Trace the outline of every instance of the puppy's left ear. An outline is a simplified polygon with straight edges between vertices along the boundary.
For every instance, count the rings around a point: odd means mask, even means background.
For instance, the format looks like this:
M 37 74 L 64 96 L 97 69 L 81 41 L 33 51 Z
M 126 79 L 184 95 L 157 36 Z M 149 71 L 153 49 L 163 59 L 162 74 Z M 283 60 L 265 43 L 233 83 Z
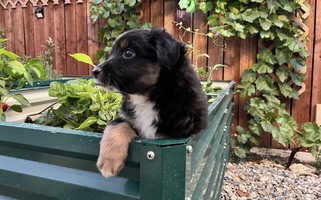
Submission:
M 181 56 L 184 56 L 185 52 L 185 45 L 172 37 L 170 34 L 165 31 L 165 29 L 152 29 L 150 32 L 150 36 L 149 41 L 154 47 L 156 51 L 157 55 L 158 61 L 162 66 L 169 68 L 171 68 L 171 66 L 175 65 Z

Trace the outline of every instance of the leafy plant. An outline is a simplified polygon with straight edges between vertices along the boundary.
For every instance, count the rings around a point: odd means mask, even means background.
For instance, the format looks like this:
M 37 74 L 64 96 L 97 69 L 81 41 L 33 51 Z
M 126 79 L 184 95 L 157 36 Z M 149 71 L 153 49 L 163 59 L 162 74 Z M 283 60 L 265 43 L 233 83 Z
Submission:
M 303 84 L 305 75 L 301 72 L 305 65 L 305 59 L 309 56 L 305 46 L 306 39 L 303 35 L 303 31 L 295 21 L 290 19 L 296 14 L 302 16 L 300 1 L 271 0 L 267 1 L 261 0 L 218 0 L 214 3 L 211 1 L 201 0 L 179 0 L 180 7 L 185 9 L 189 12 L 193 12 L 197 9 L 201 9 L 206 13 L 215 8 L 215 14 L 211 14 L 208 18 L 208 24 L 210 27 L 210 33 L 204 34 L 210 37 L 220 35 L 226 37 L 237 36 L 241 38 L 252 37 L 256 35 L 267 42 L 276 47 L 272 50 L 268 48 L 261 49 L 257 55 L 257 62 L 252 66 L 243 72 L 241 82 L 237 87 L 241 97 L 248 100 L 245 109 L 252 117 L 247 128 L 238 126 L 234 144 L 235 153 L 237 156 L 244 157 L 253 144 L 257 144 L 262 131 L 271 133 L 274 139 L 284 146 L 292 141 L 299 145 L 311 148 L 312 155 L 316 156 L 317 149 L 321 146 L 320 136 L 321 134 L 321 128 L 317 124 L 308 122 L 303 124 L 300 131 L 297 123 L 285 109 L 285 104 L 278 99 L 282 97 L 293 99 L 298 99 L 299 95 L 295 87 Z M 293 85 L 287 83 L 293 83 Z
M 50 36 L 48 40 L 46 40 L 46 44 L 41 46 L 46 49 L 45 50 L 40 52 L 40 54 L 37 58 L 39 59 L 41 65 L 44 67 L 45 71 L 45 76 L 44 80 L 58 80 L 62 79 L 62 77 L 60 73 L 56 70 L 53 67 L 54 62 L 53 61 L 53 55 L 55 51 L 55 45 L 51 37 Z
M 116 93 L 108 93 L 96 86 L 93 79 L 86 80 L 82 79 L 77 79 L 65 83 L 55 82 L 50 83 L 49 96 L 57 98 L 59 101 L 60 106 L 56 109 L 52 107 L 35 120 L 35 123 L 72 129 L 102 132 L 103 129 L 109 122 L 117 117 L 117 113 L 120 107 L 121 95 Z
M 111 51 L 112 44 L 116 37 L 127 30 L 140 28 L 147 29 L 151 28 L 151 23 L 144 23 L 142 26 L 139 16 L 139 10 L 137 7 L 141 0 L 124 0 L 126 1 L 118 0 L 94 0 L 91 1 L 89 11 L 90 9 L 91 17 L 95 23 L 99 18 L 101 19 L 107 19 L 106 23 L 103 27 L 99 29 L 99 36 L 101 42 L 106 42 L 107 46 L 103 50 L 99 50 L 96 55 L 96 60 L 99 60 L 101 62 L 105 60 L 104 54 Z
M 12 110 L 18 112 L 22 112 L 22 106 L 30 106 L 29 102 L 23 95 L 19 94 L 10 95 L 9 93 L 12 88 L 17 90 L 23 87 L 26 80 L 30 85 L 32 85 L 34 80 L 30 72 L 31 72 L 35 75 L 37 79 L 42 79 L 44 76 L 44 71 L 42 66 L 38 62 L 34 60 L 30 60 L 30 61 L 24 64 L 19 61 L 20 57 L 12 52 L 6 50 L 6 43 L 7 39 L 4 38 L 5 34 L 1 32 L 0 43 L 0 88 L 0 121 L 5 121 L 6 119 L 5 113 L 9 110 Z M 9 98 L 15 99 L 19 104 L 9 105 L 6 103 Z

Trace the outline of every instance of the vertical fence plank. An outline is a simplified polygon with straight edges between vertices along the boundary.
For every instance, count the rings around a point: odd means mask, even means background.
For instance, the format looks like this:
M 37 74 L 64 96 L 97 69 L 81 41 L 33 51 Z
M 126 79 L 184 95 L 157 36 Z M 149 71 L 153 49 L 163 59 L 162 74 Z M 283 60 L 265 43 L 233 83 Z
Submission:
M 240 44 L 240 66 L 239 77 L 241 77 L 242 73 L 256 62 L 257 44 L 257 36 L 253 38 L 241 39 Z M 246 104 L 247 100 L 240 98 L 239 97 L 238 111 L 239 115 L 237 124 L 246 127 L 248 123 L 247 124 L 248 119 L 248 115 L 244 108 Z
M 76 14 L 76 2 L 72 2 L 71 4 L 65 5 L 65 19 L 66 24 L 65 28 L 66 32 L 66 54 L 67 52 L 66 59 L 67 63 L 66 70 L 67 75 L 77 75 L 77 64 L 78 64 L 75 59 L 69 56 L 69 54 L 73 54 L 77 52 L 77 37 Z
M 70 38 L 66 38 L 65 25 L 66 25 L 65 20 L 65 13 L 64 4 L 58 4 L 53 6 L 54 20 L 54 36 L 53 40 L 55 45 L 54 62 L 54 67 L 57 71 L 57 72 L 62 74 L 65 75 L 67 74 L 66 65 L 67 67 L 66 52 L 66 41 Z
M 224 69 L 224 80 L 233 80 L 236 82 L 236 86 L 238 84 L 240 80 L 240 75 L 239 77 L 240 71 L 240 38 L 234 37 L 230 38 L 226 38 L 226 49 L 224 53 L 224 64 L 228 65 Z M 239 95 L 234 94 L 234 98 L 235 106 L 233 112 L 235 117 L 233 118 L 233 122 L 232 133 L 236 132 L 235 131 L 235 128 L 237 124 L 237 119 L 243 116 L 239 116 Z
M 35 18 L 34 11 L 34 7 L 29 3 L 25 9 L 22 9 L 24 20 L 24 33 L 26 49 L 26 55 L 30 56 L 33 58 L 35 58 L 36 54 L 35 49 L 35 40 L 34 23 L 34 19 L 32 18 Z
M 309 56 L 306 61 L 306 80 L 305 78 L 306 89 L 304 93 L 300 95 L 300 96 L 299 100 L 293 100 L 292 115 L 294 119 L 298 122 L 300 128 L 302 124 L 311 120 L 311 108 L 310 104 L 311 102 L 311 98 L 312 74 L 313 68 L 312 70 L 312 65 L 313 57 Z M 307 25 L 309 29 L 308 39 L 306 43 L 306 48 L 307 46 L 308 51 L 312 52 L 313 48 L 314 34 L 314 25 L 315 17 L 314 15 L 310 15 L 307 19 Z M 310 6 L 310 13 L 315 13 L 315 9 L 316 1 L 312 0 L 307 0 L 307 2 Z M 295 145 L 291 144 L 290 148 L 295 147 L 293 146 Z M 316 77 L 314 78 L 320 79 L 320 76 Z
M 177 21 L 177 16 L 176 12 L 178 7 L 177 5 L 178 5 L 176 1 L 168 0 L 164 0 L 164 26 L 167 32 L 168 32 L 174 36 L 176 38 L 178 38 L 178 29 L 173 22 L 173 21 Z
M 312 97 L 311 104 L 311 121 L 315 121 L 316 120 L 315 115 L 316 117 L 316 104 L 320 104 L 321 102 L 321 89 L 320 84 L 321 86 L 321 80 L 320 76 L 321 72 L 321 34 L 320 36 L 321 28 L 321 4 L 320 2 L 316 4 L 315 5 L 315 31 L 313 32 L 318 33 L 313 37 L 315 37 L 313 41 L 315 42 L 313 48 L 313 52 L 311 48 L 308 52 L 312 52 L 315 54 L 309 55 L 312 57 L 313 61 L 312 65 L 313 67 L 312 91 L 311 92 Z M 310 28 L 310 32 L 314 31 Z M 306 66 L 310 67 L 310 64 Z M 311 20 L 310 23 L 312 23 Z
M 44 24 L 45 19 L 38 19 L 36 18 L 34 12 L 31 19 L 32 20 L 34 21 L 34 32 L 35 36 L 36 36 L 34 40 L 35 44 L 35 56 L 38 56 L 43 49 L 42 45 L 44 45 L 46 40 L 44 32 L 45 22 Z M 45 9 L 44 13 L 46 16 L 46 13 L 47 7 L 43 8 Z M 36 5 L 41 6 L 41 4 L 39 3 Z M 33 13 L 35 9 L 35 7 L 34 6 L 33 9 Z
M 24 32 L 23 29 L 24 25 L 23 14 L 21 11 L 21 6 L 19 3 L 16 8 L 13 10 L 12 15 L 14 23 L 13 24 L 14 36 L 14 40 L 10 42 L 12 42 L 14 43 L 15 53 L 20 56 L 23 57 L 25 54 Z
M 194 48 L 193 55 L 193 63 L 194 67 L 203 68 L 206 72 L 207 61 L 207 57 L 205 56 L 199 56 L 202 54 L 207 53 L 207 37 L 199 34 L 194 34 L 194 39 L 193 43 Z M 206 21 L 207 17 L 207 14 L 204 14 L 203 11 L 197 10 L 194 14 L 193 27 L 194 31 L 196 29 L 198 32 L 203 33 L 207 33 L 208 30 Z
M 143 13 L 142 15 L 141 22 L 143 23 L 147 22 L 151 22 L 151 4 L 150 0 L 145 0 L 141 2 L 139 6 L 139 7 Z
M 77 5 L 74 1 L 74 4 L 76 4 L 76 26 L 77 30 L 76 33 L 77 33 L 76 37 L 77 51 L 72 53 L 83 53 L 87 54 L 88 50 L 87 42 L 83 42 L 84 39 L 87 39 L 87 20 L 86 16 L 87 14 L 86 9 L 87 11 L 87 7 L 86 3 L 77 3 Z M 89 65 L 84 63 L 78 62 L 77 65 L 77 75 L 89 75 L 88 71 L 89 67 Z
M 164 27 L 164 19 L 163 17 L 164 13 L 164 9 L 163 0 L 151 0 L 151 23 L 152 23 L 154 27 Z
M 95 57 L 96 53 L 99 48 L 98 33 L 98 22 L 93 22 L 93 21 L 90 16 L 89 8 L 90 4 L 90 0 L 86 1 L 87 7 L 87 26 L 88 48 L 88 54 L 94 62 L 94 64 L 98 64 L 99 63 L 95 62 Z M 91 75 L 92 68 L 89 67 L 88 70 L 89 75 Z

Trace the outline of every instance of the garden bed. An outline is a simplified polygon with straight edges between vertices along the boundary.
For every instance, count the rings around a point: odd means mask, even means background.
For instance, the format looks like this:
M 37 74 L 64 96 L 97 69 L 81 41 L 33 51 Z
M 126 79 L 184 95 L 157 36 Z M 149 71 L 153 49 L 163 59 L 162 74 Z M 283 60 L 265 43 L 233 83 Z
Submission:
M 101 134 L 97 133 L 43 126 L 39 125 L 10 122 L 0 122 L 0 197 L 6 197 L 20 199 L 90 199 L 115 199 L 119 200 L 126 199 L 165 199 L 198 199 L 202 196 L 206 199 L 219 199 L 228 157 L 231 128 L 233 100 L 233 88 L 234 82 L 224 82 L 225 88 L 209 106 L 209 115 L 210 123 L 208 128 L 201 133 L 190 138 L 174 139 L 160 139 L 156 140 L 136 139 L 131 144 L 125 168 L 115 177 L 106 179 L 97 171 L 95 164 L 98 156 Z M 152 153 L 154 157 L 146 156 Z

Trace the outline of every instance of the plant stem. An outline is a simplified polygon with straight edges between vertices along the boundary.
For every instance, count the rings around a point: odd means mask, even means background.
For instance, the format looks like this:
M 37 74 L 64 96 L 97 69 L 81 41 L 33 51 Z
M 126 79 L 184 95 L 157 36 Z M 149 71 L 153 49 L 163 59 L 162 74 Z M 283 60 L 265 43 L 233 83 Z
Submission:
M 295 154 L 298 152 L 302 149 L 302 146 L 298 146 L 298 147 L 293 148 L 291 152 L 290 156 L 288 160 L 288 162 L 286 166 L 286 169 L 288 169 L 291 165 L 293 161 Z

